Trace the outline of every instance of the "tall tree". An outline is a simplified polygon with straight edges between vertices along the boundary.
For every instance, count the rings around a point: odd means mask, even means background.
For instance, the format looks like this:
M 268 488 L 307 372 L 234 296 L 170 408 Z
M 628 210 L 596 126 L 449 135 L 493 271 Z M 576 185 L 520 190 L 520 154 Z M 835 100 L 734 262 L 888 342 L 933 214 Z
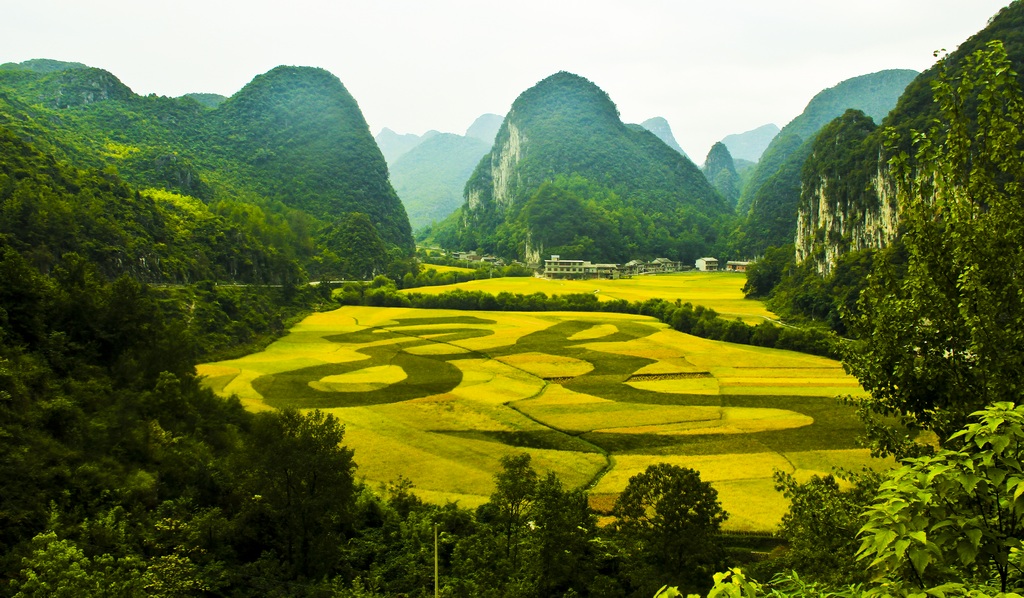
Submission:
M 527 452 L 515 455 L 507 456 L 501 458 L 502 471 L 495 475 L 496 488 L 489 501 L 497 508 L 497 521 L 503 530 L 505 554 L 510 563 L 511 570 L 515 571 L 519 563 L 519 552 L 522 536 L 528 524 L 529 509 L 532 504 L 537 484 L 537 474 L 530 464 L 531 458 Z
M 345 429 L 334 416 L 317 410 L 305 415 L 293 410 L 260 414 L 255 421 L 252 441 L 245 454 L 246 492 L 245 520 L 247 525 L 243 531 L 248 543 L 260 550 L 273 549 L 296 577 L 318 578 L 333 571 L 338 563 L 342 540 L 350 529 L 354 498 L 354 465 L 351 450 L 340 446 Z
M 729 516 L 722 508 L 716 491 L 709 482 L 702 481 L 698 471 L 688 468 L 661 463 L 649 466 L 643 473 L 633 476 L 615 504 L 612 512 L 617 518 L 616 527 L 626 545 L 635 582 L 650 595 L 659 587 L 666 584 L 680 585 L 690 589 L 706 589 L 716 568 L 721 566 L 721 548 L 718 536 L 721 524 Z

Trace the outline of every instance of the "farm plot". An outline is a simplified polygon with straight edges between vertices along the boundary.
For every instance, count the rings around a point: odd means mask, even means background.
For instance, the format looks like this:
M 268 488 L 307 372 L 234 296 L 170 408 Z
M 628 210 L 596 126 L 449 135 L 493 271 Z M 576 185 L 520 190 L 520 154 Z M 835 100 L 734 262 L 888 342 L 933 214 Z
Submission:
M 595 293 L 600 300 L 622 299 L 631 302 L 659 298 L 671 301 L 678 300 L 714 309 L 722 316 L 731 319 L 738 317 L 749 324 L 757 324 L 767 319 L 774 320 L 775 316 L 759 301 L 745 299 L 742 289 L 746 279 L 743 273 L 716 272 L 712 273 L 694 271 L 660 275 L 639 276 L 614 280 L 552 280 L 541 278 L 512 277 L 476 280 L 456 284 L 414 288 L 407 292 L 430 294 L 438 294 L 458 289 L 484 292 L 496 295 L 503 292 L 526 294 L 541 292 L 550 296 L 579 293 Z
M 862 430 L 852 411 L 834 400 L 835 394 L 861 391 L 834 361 L 800 354 L 710 341 L 675 332 L 651 318 L 618 314 L 473 312 L 347 306 L 334 312 L 312 315 L 262 353 L 198 367 L 217 393 L 238 395 L 249 409 L 318 408 L 335 414 L 346 426 L 346 443 L 355 450 L 360 476 L 375 485 L 406 476 L 426 500 L 476 506 L 488 499 L 501 456 L 528 451 L 537 469 L 554 471 L 568 485 L 590 487 L 595 507 L 608 508 L 631 477 L 653 463 L 664 461 L 695 467 L 718 488 L 725 507 L 732 514 L 727 529 L 764 530 L 775 527 L 787 506 L 773 487 L 772 473 L 776 468 L 802 476 L 828 472 L 834 464 L 849 468 L 874 465 L 855 440 Z

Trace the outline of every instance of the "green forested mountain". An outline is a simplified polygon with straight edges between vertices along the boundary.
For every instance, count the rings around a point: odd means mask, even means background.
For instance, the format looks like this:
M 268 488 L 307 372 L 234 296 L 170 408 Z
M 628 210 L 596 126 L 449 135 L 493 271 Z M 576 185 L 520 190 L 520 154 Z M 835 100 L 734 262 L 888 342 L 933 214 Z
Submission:
M 213 123 L 213 152 L 240 167 L 238 175 L 249 178 L 266 197 L 309 213 L 327 222 L 351 211 L 369 214 L 382 239 L 405 250 L 412 250 L 411 230 L 404 209 L 388 181 L 386 163 L 378 151 L 357 104 L 337 78 L 321 68 L 278 67 L 258 77 L 209 115 Z
M 742 133 L 728 135 L 722 140 L 735 160 L 744 160 L 756 163 L 770 143 L 780 131 L 777 125 L 770 123 L 749 131 Z
M 899 150 L 910 152 L 914 131 L 927 131 L 939 114 L 932 88 L 939 74 L 938 64 L 913 80 L 890 113 L 862 143 L 844 145 L 832 159 L 848 166 L 842 182 L 832 181 L 837 173 L 831 172 L 828 164 L 809 168 L 803 173 L 807 191 L 800 201 L 796 250 L 799 261 L 809 260 L 817 271 L 829 271 L 845 253 L 884 247 L 896 238 L 899 230 L 898 216 L 900 208 L 894 195 L 892 177 L 889 173 L 888 160 Z M 1016 73 L 1024 72 L 1024 5 L 1014 1 L 992 18 L 987 27 L 964 42 L 942 62 L 952 77 L 963 71 L 967 57 L 993 41 L 1001 41 Z M 887 129 L 895 135 L 895 147 L 886 149 Z M 848 192 L 852 188 L 857 192 L 852 196 Z M 965 107 L 973 105 L 973 99 Z
M 706 158 L 702 171 L 707 179 L 723 198 L 732 204 L 738 199 L 740 190 L 740 180 L 732 157 L 729 150 L 724 143 L 718 142 L 713 145 Z
M 411 225 L 416 228 L 444 220 L 462 204 L 465 184 L 483 155 L 487 154 L 490 144 L 473 137 L 442 133 L 425 140 L 395 160 L 390 169 L 391 180 L 408 213 Z
M 31 69 L 18 66 L 0 70 L 0 124 L 42 152 L 81 167 L 111 170 L 139 189 L 154 188 L 201 199 L 211 208 L 246 226 L 261 228 L 284 254 L 297 261 L 309 276 L 347 277 L 334 257 L 352 248 L 329 246 L 321 232 L 326 225 L 351 213 L 366 213 L 381 239 L 394 249 L 387 263 L 402 261 L 412 252 L 411 230 L 403 208 L 387 178 L 387 168 L 357 105 L 338 80 L 323 69 L 280 67 L 256 78 L 236 95 L 212 108 L 191 97 L 175 98 L 136 95 L 107 71 L 85 67 Z
M 450 228 L 436 237 L 446 246 L 470 248 L 507 257 L 538 261 L 542 254 L 552 252 L 592 259 L 624 262 L 635 257 L 658 256 L 691 260 L 716 243 L 719 223 L 731 213 L 730 208 L 704 178 L 698 168 L 647 130 L 624 125 L 612 100 L 591 81 L 563 71 L 545 79 L 519 96 L 505 119 L 491 152 L 483 158 L 465 187 L 466 202 Z
M 792 242 L 796 231 L 796 216 L 800 193 L 799 183 L 804 160 L 810 152 L 810 143 L 822 126 L 851 108 L 860 110 L 878 122 L 893 108 L 904 89 L 917 73 L 909 70 L 886 70 L 849 79 L 816 95 L 801 114 L 782 129 L 774 138 L 762 155 L 738 201 L 738 211 L 745 219 L 733 243 L 735 252 L 748 256 L 760 254 L 768 246 L 781 246 Z
M 641 127 L 653 133 L 670 147 L 689 159 L 689 157 L 679 145 L 673 134 L 670 126 L 666 119 L 662 117 L 655 117 L 647 120 L 640 124 Z

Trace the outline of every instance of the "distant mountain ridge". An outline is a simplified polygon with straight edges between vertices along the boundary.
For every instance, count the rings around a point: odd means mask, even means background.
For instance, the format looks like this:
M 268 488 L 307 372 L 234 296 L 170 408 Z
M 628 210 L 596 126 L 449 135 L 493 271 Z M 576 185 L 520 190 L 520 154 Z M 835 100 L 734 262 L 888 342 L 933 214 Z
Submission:
M 491 113 L 480 115 L 467 129 L 464 136 L 478 139 L 484 142 L 489 146 L 493 143 L 496 136 L 504 120 L 502 116 Z
M 444 220 L 461 205 L 464 187 L 474 168 L 493 143 L 504 118 L 494 114 L 482 114 L 468 127 L 465 136 L 431 130 L 421 136 L 410 134 L 399 134 L 386 127 L 375 138 L 388 163 L 391 180 L 405 207 L 412 227 L 416 229 Z
M 679 145 L 673 134 L 670 126 L 667 120 L 662 117 L 652 117 L 639 125 L 653 133 L 670 147 L 689 159 L 690 159 L 686 153 Z
M 91 68 L 84 64 L 76 62 L 68 62 L 49 59 L 31 59 L 18 63 L 6 63 L 0 64 L 0 70 L 23 70 L 43 74 L 47 74 L 67 70 Z
M 465 184 L 482 157 L 489 151 L 491 145 L 475 137 L 441 133 L 423 141 L 397 158 L 390 168 L 391 182 L 406 208 L 411 226 L 415 229 L 443 220 L 458 209 L 462 203 Z
M 375 141 L 386 161 L 389 165 L 423 141 L 439 133 L 440 132 L 434 130 L 428 131 L 422 135 L 418 135 L 410 133 L 404 134 L 400 134 L 390 129 L 385 127 L 375 136 Z
M 742 133 L 728 135 L 720 141 L 728 148 L 733 160 L 745 160 L 756 163 L 780 130 L 777 125 L 770 123 Z

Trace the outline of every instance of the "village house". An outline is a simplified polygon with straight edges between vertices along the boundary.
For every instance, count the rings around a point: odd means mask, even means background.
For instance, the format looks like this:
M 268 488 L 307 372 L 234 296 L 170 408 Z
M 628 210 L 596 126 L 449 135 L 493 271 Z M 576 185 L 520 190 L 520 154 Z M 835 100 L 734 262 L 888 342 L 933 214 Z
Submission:
M 646 263 L 635 259 L 628 262 L 621 267 L 621 276 L 635 276 L 646 272 Z
M 673 273 L 681 270 L 681 264 L 664 257 L 660 257 L 655 259 L 647 265 L 647 271 L 651 273 Z
M 745 261 L 728 261 L 726 265 L 726 270 L 733 272 L 746 272 L 750 263 L 751 262 Z
M 551 279 L 619 279 L 621 270 L 617 264 L 594 264 L 588 261 L 580 260 L 561 259 L 559 255 L 552 255 L 551 259 L 545 260 L 544 275 Z
M 704 257 L 696 260 L 695 263 L 697 270 L 704 272 L 711 272 L 718 271 L 719 267 L 717 258 Z

